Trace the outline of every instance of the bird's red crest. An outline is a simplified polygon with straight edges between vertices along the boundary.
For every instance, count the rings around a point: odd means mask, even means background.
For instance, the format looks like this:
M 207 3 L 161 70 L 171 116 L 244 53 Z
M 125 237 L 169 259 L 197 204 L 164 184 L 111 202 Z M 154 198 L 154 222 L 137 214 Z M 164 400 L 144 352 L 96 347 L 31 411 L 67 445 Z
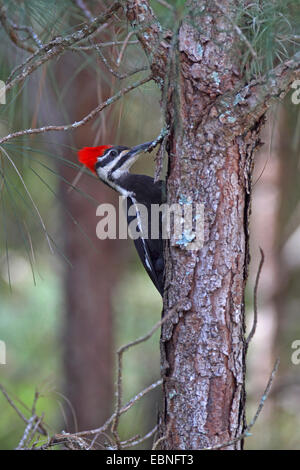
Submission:
M 97 161 L 97 158 L 102 156 L 104 154 L 105 150 L 112 147 L 111 145 L 101 145 L 103 146 L 89 147 L 85 147 L 79 150 L 78 154 L 78 158 L 81 163 L 83 164 L 94 173 L 95 173 L 95 165 Z

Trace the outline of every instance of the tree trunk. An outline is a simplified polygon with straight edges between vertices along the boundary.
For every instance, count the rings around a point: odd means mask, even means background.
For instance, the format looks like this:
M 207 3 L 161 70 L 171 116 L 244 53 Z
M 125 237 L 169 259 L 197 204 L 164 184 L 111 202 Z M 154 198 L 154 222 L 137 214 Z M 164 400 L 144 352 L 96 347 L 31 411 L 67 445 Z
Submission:
M 162 364 L 164 368 L 164 384 L 165 406 L 163 419 L 164 449 L 198 449 L 223 444 L 242 434 L 245 419 L 244 414 L 245 395 L 244 292 L 248 268 L 248 228 L 251 184 L 252 153 L 257 144 L 259 124 L 252 127 L 243 138 L 222 124 L 238 120 L 232 110 L 220 115 L 214 106 L 216 97 L 232 88 L 238 80 L 236 60 L 232 53 L 234 38 L 232 30 L 216 7 L 199 18 L 203 26 L 198 31 L 187 22 L 183 23 L 179 31 L 177 64 L 180 74 L 167 107 L 170 122 L 172 127 L 168 184 L 169 203 L 185 200 L 204 204 L 204 247 L 197 251 L 191 251 L 182 244 L 168 246 L 166 292 L 165 305 L 167 310 L 185 299 L 191 300 L 191 308 L 164 326 L 162 334 Z M 242 448 L 239 441 L 229 448 Z
M 179 84 L 181 133 L 176 125 L 172 134 L 170 152 L 173 156 L 170 163 L 168 179 L 168 194 L 170 203 L 182 199 L 204 204 L 204 247 L 198 251 L 187 251 L 183 245 L 169 246 L 165 305 L 170 308 L 186 298 L 191 300 L 191 309 L 180 316 L 171 330 L 169 324 L 164 325 L 162 334 L 163 350 L 165 408 L 163 422 L 163 432 L 167 437 L 163 444 L 166 449 L 199 449 L 227 442 L 241 434 L 243 429 L 245 393 L 244 388 L 245 361 L 244 352 L 244 292 L 248 266 L 248 226 L 252 154 L 257 142 L 257 129 L 250 130 L 245 138 L 237 137 L 228 129 L 224 130 L 213 105 L 217 92 L 224 91 L 227 83 L 235 83 L 236 77 L 228 52 L 232 45 L 233 37 L 226 37 L 226 44 L 212 59 L 213 63 L 227 63 L 227 72 L 222 72 L 223 66 L 215 72 L 221 82 L 215 83 L 210 68 L 201 65 L 201 81 L 208 84 L 205 94 L 199 87 L 197 62 L 198 58 L 193 55 L 196 45 L 194 34 L 187 25 L 183 25 L 179 33 L 179 56 L 181 73 Z M 199 124 L 207 119 L 208 112 L 212 117 L 209 128 Z M 169 114 L 172 120 L 174 101 L 168 103 Z M 238 442 L 230 448 L 240 448 L 242 442 Z

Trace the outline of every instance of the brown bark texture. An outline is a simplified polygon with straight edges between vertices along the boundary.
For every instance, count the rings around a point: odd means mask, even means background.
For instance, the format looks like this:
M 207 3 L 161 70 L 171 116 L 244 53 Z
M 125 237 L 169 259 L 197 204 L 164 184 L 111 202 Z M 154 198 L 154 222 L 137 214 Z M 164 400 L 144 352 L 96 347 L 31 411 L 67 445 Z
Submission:
M 223 445 L 228 449 L 242 449 L 242 439 L 228 446 L 224 445 L 242 434 L 245 424 L 245 339 L 244 294 L 249 262 L 249 222 L 253 153 L 259 142 L 259 133 L 272 98 L 283 96 L 299 72 L 299 55 L 279 65 L 266 76 L 246 84 L 240 64 L 242 46 L 247 48 L 234 25 L 235 1 L 229 0 L 220 3 L 211 1 L 191 0 L 186 2 L 185 10 L 175 32 L 163 31 L 147 0 L 129 0 L 125 11 L 133 27 L 138 28 L 139 39 L 149 59 L 154 79 L 162 90 L 162 105 L 170 131 L 168 142 L 169 165 L 167 179 L 169 204 L 187 201 L 204 204 L 204 247 L 196 251 L 188 251 L 184 243 L 166 246 L 166 275 L 164 305 L 165 314 L 178 305 L 183 305 L 174 316 L 163 325 L 161 339 L 161 360 L 164 394 L 164 404 L 160 422 L 161 449 L 200 449 Z

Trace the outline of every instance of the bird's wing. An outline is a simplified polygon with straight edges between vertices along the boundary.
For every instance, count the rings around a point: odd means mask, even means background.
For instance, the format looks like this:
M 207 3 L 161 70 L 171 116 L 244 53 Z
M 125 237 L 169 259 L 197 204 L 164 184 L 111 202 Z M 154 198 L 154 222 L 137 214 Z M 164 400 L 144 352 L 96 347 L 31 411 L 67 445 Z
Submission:
M 137 219 L 137 231 L 141 232 L 141 237 L 134 240 L 135 247 L 146 271 L 159 292 L 163 295 L 163 263 L 164 262 L 160 263 L 159 256 L 163 249 L 162 244 L 162 240 L 157 240 L 153 241 L 147 237 L 145 239 L 142 235 L 143 231 L 141 225 L 141 221 L 139 216 L 139 212 L 136 206 L 135 201 L 133 197 L 128 197 L 127 220 L 129 225 L 134 219 Z M 128 211 L 132 204 L 135 208 L 135 215 L 128 215 Z M 161 244 L 160 249 L 155 249 L 155 244 Z M 147 232 L 149 234 L 149 226 Z
M 151 258 L 150 254 L 149 245 L 149 240 L 147 239 L 139 238 L 135 240 L 134 239 L 134 243 L 139 256 L 149 276 L 161 295 L 163 295 L 163 265 L 161 268 L 159 273 L 157 269 L 157 265 L 163 264 L 161 263 L 157 263 Z

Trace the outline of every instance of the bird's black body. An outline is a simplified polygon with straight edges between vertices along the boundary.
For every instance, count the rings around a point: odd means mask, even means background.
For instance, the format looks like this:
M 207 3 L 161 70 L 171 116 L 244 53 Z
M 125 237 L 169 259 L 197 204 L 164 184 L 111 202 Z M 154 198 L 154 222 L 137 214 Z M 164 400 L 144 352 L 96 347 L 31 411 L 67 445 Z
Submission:
M 137 222 L 137 231 L 141 232 L 141 237 L 134 239 L 135 246 L 139 256 L 149 276 L 161 295 L 163 295 L 164 283 L 164 262 L 162 232 L 161 217 L 161 212 L 160 215 L 158 237 L 152 237 L 151 228 L 154 222 L 151 219 L 151 205 L 154 204 L 160 205 L 165 202 L 165 183 L 162 181 L 154 182 L 154 178 L 144 175 L 131 174 L 128 170 L 137 158 L 137 155 L 147 150 L 151 144 L 151 142 L 130 148 L 120 146 L 112 147 L 106 150 L 97 160 L 95 165 L 95 169 L 100 179 L 105 183 L 117 191 L 127 199 L 127 221 L 129 225 L 135 218 Z M 146 221 L 140 217 L 140 212 L 138 207 L 141 204 L 146 207 L 148 216 Z
M 132 197 L 127 197 L 127 217 L 128 225 L 138 217 L 137 211 L 138 207 L 134 209 L 135 215 L 128 215 L 130 208 L 136 204 L 141 204 L 146 207 L 148 216 L 146 221 L 147 225 L 146 229 L 147 237 L 143 236 L 134 240 L 135 247 L 146 271 L 159 292 L 163 295 L 164 279 L 164 266 L 161 212 L 158 221 L 151 220 L 151 204 L 155 204 L 160 205 L 165 202 L 165 183 L 162 181 L 154 182 L 153 178 L 145 175 L 126 174 L 126 187 L 136 196 Z M 159 236 L 158 240 L 151 238 L 151 229 L 153 224 L 158 222 L 159 226 L 158 228 Z M 151 194 L 151 200 L 149 197 Z

